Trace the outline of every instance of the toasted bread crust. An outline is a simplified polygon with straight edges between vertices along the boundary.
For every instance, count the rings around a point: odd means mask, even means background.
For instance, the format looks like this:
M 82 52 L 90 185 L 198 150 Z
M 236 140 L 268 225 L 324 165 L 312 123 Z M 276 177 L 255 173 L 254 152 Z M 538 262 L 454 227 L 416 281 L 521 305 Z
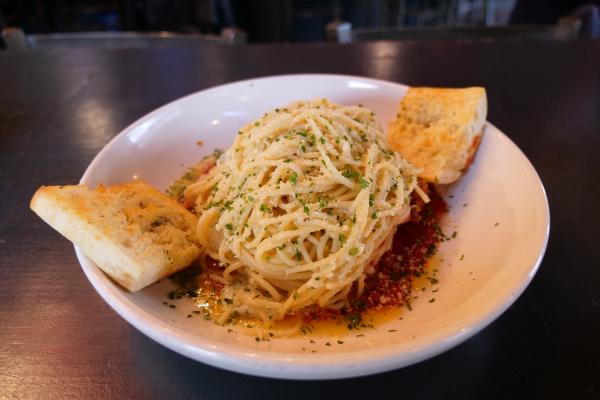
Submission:
M 456 181 L 473 159 L 478 147 L 485 122 L 487 111 L 487 102 L 485 88 L 475 87 L 460 89 L 432 88 L 411 88 L 400 103 L 396 119 L 390 125 L 388 140 L 390 147 L 401 154 L 409 161 L 421 169 L 420 177 L 430 182 L 445 184 Z
M 68 239 L 78 246 L 106 273 L 128 290 L 136 291 L 188 265 L 199 255 L 200 251 L 195 235 L 196 216 L 187 210 L 174 200 L 144 182 L 138 181 L 131 183 L 109 187 L 100 186 L 94 191 L 83 185 L 65 186 L 42 186 L 33 196 L 30 206 L 41 218 Z

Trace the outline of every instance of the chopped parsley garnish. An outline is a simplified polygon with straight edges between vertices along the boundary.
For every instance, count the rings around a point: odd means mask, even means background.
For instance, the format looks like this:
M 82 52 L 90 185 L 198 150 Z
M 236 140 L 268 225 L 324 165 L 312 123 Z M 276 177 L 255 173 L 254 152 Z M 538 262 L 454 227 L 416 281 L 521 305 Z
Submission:
M 360 314 L 350 314 L 346 316 L 346 318 L 347 326 L 349 330 L 355 329 L 359 327 L 362 322 L 362 318 Z
M 174 290 L 171 290 L 167 295 L 168 298 L 172 300 L 181 298 L 185 296 L 192 297 L 196 297 L 198 288 L 196 277 L 201 273 L 202 269 L 196 266 L 192 266 L 184 269 L 174 274 L 169 277 L 170 281 L 178 287 Z
M 300 326 L 300 329 L 303 334 L 306 334 L 311 333 L 315 331 L 315 327 L 312 325 L 308 324 L 304 324 Z
M 319 199 L 319 207 L 322 208 L 326 208 L 327 204 L 328 206 L 329 199 L 326 197 L 320 196 Z
M 231 230 L 229 231 L 233 230 L 233 227 L 231 223 L 229 223 L 225 225 L 226 229 Z
M 296 172 L 295 171 L 291 174 L 290 179 L 290 180 L 293 186 L 296 186 L 297 184 L 297 178 L 298 176 Z
M 436 252 L 437 251 L 436 246 L 435 244 L 432 244 L 427 247 L 427 254 L 430 255 L 434 255 Z
M 340 234 L 338 238 L 340 243 L 342 244 L 346 242 L 346 238 L 344 234 Z
M 163 225 L 168 222 L 168 219 L 166 217 L 160 216 L 161 217 L 157 217 L 151 224 L 151 227 L 157 227 Z
M 355 171 L 348 169 L 346 169 L 346 170 L 342 172 L 342 176 L 343 176 L 349 179 L 353 179 L 358 177 L 359 175 L 359 173 Z
M 358 254 L 358 250 L 359 252 L 358 248 L 354 247 L 350 249 L 349 254 L 352 256 L 356 256 L 354 255 Z

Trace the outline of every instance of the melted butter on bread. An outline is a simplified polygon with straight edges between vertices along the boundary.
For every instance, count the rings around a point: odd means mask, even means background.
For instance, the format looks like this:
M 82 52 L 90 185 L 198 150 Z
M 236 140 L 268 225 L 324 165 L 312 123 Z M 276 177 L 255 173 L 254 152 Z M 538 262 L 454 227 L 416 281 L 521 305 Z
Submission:
M 137 291 L 189 265 L 201 253 L 195 234 L 197 217 L 174 200 L 141 180 L 136 182 L 108 187 L 100 186 L 93 190 L 83 185 L 59 186 L 43 186 L 35 193 L 30 205 L 31 209 L 56 230 L 76 245 L 106 273 L 121 285 L 131 291 Z
M 400 103 L 396 119 L 391 123 L 388 135 L 389 146 L 421 170 L 420 177 L 432 183 L 447 184 L 456 181 L 471 162 L 478 147 L 485 123 L 487 111 L 487 101 L 485 89 L 481 87 L 473 87 L 460 89 L 417 87 L 410 88 Z

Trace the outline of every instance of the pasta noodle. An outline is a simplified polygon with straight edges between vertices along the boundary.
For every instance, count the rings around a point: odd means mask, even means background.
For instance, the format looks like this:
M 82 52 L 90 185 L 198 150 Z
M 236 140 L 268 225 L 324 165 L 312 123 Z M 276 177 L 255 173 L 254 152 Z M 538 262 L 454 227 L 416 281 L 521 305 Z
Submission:
M 382 130 L 372 112 L 361 106 L 346 107 L 321 99 L 308 102 L 295 102 L 282 109 L 276 109 L 240 130 L 232 147 L 222 154 L 208 176 L 187 187 L 185 196 L 194 198 L 200 214 L 196 232 L 208 255 L 222 263 L 224 284 L 222 295 L 224 311 L 217 322 L 224 322 L 235 313 L 257 316 L 266 322 L 280 320 L 290 313 L 311 306 L 339 309 L 347 305 L 351 294 L 360 295 L 367 272 L 390 247 L 396 227 L 410 216 L 410 195 L 416 186 L 416 170 L 396 153 L 387 148 Z

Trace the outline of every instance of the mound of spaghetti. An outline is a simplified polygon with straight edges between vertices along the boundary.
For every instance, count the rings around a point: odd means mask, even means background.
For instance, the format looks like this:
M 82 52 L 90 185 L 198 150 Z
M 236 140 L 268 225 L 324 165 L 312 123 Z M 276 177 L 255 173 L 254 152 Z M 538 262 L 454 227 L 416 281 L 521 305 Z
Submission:
M 260 317 L 265 322 L 280 320 L 287 315 L 310 306 L 339 309 L 347 305 L 350 297 L 360 296 L 368 271 L 390 247 L 397 226 L 410 216 L 410 196 L 414 189 L 426 197 L 418 188 L 414 168 L 387 147 L 382 130 L 372 112 L 362 107 L 344 107 L 325 100 L 316 100 L 309 102 L 295 102 L 282 109 L 276 109 L 240 130 L 233 146 L 221 155 L 211 173 L 186 189 L 186 197 L 194 197 L 200 216 L 197 228 L 198 237 L 209 256 L 219 261 L 223 269 L 221 280 L 224 311 L 216 322 L 224 322 L 235 313 Z

